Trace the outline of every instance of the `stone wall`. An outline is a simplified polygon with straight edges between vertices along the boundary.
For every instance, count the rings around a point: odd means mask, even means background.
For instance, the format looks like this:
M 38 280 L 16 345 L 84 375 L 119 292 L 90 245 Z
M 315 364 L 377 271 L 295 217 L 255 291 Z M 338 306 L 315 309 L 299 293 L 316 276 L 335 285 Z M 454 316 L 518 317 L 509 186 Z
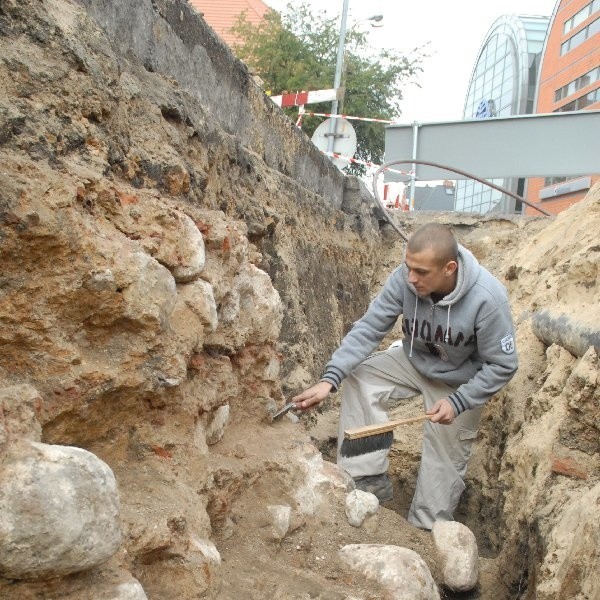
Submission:
M 298 366 L 305 382 L 307 370 L 314 379 L 341 336 L 370 300 L 369 291 L 380 231 L 370 194 L 358 179 L 345 177 L 255 84 L 247 69 L 186 1 L 138 0 L 124 4 L 112 0 L 97 2 L 83 0 L 79 2 L 101 27 L 122 73 L 130 71 L 149 81 L 144 93 L 150 92 L 164 119 L 194 131 L 188 135 L 205 147 L 209 173 L 198 172 L 198 164 L 177 166 L 190 174 L 188 199 L 205 205 L 209 197 L 213 205 L 248 225 L 248 237 L 265 256 L 260 266 L 269 273 L 286 306 L 281 336 L 284 358 L 283 373 L 297 372 L 291 381 L 298 382 Z M 162 75 L 172 84 L 166 89 L 156 89 L 154 74 Z M 175 148 L 182 158 L 188 151 L 185 147 Z M 348 245 L 347 234 L 357 242 Z M 211 181 L 215 170 L 218 181 Z
M 358 181 L 345 179 L 259 90 L 244 67 L 184 3 L 92 3 L 86 8 L 115 27 L 102 30 L 81 5 L 66 0 L 28 1 L 0 0 L 0 296 L 0 544 L 0 597 L 121 598 L 192 598 L 218 587 L 220 557 L 214 541 L 233 529 L 232 506 L 266 475 L 276 490 L 279 474 L 288 473 L 287 488 L 305 485 L 288 449 L 276 460 L 284 445 L 277 430 L 264 422 L 284 395 L 316 378 L 327 355 L 368 301 L 380 243 L 378 222 Z M 306 436 L 296 429 L 294 445 L 306 443 Z

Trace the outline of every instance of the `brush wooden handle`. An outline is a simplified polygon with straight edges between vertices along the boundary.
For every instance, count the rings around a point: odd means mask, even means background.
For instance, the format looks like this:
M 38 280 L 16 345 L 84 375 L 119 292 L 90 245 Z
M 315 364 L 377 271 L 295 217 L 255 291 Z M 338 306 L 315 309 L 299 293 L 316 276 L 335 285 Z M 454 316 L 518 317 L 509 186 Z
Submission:
M 432 415 L 420 415 L 420 416 L 394 420 L 383 423 L 344 430 L 344 438 L 352 440 L 388 432 L 401 425 L 414 423 L 430 419 Z

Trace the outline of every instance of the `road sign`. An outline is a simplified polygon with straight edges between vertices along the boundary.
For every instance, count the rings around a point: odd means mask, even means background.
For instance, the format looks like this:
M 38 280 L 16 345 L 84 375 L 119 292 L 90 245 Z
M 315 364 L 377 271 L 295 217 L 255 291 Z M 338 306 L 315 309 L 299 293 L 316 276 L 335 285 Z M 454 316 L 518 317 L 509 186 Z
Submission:
M 332 152 L 347 157 L 353 157 L 356 151 L 357 145 L 356 133 L 353 127 L 349 121 L 340 117 L 337 121 L 337 125 Z M 313 134 L 312 139 L 313 143 L 323 152 L 327 152 L 328 145 L 328 141 L 331 135 L 330 130 L 332 119 L 327 119 L 319 125 Z M 340 157 L 332 157 L 332 161 L 340 170 L 349 165 L 349 161 Z

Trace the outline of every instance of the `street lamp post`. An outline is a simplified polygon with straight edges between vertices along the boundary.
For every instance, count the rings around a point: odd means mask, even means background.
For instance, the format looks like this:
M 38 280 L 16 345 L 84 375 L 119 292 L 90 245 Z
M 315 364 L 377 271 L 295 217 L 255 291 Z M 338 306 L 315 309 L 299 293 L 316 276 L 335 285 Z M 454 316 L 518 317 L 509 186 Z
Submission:
M 346 84 L 346 73 L 348 64 L 346 52 L 344 48 L 342 69 L 340 81 L 340 92 L 338 98 L 338 111 L 344 113 L 344 104 Z M 354 21 L 346 30 L 346 38 L 348 37 L 348 33 L 353 31 L 359 24 L 369 23 L 371 28 L 378 28 L 383 27 L 383 15 L 377 14 L 372 16 Z
M 343 4 L 337 53 L 335 74 L 334 79 L 334 88 L 336 91 L 336 99 L 332 101 L 331 116 L 328 135 L 327 152 L 329 153 L 333 152 L 337 131 L 337 127 L 338 119 L 337 119 L 339 104 L 339 95 L 344 65 L 344 60 L 348 10 L 349 0 L 343 0 Z M 383 15 L 375 15 L 364 20 L 378 23 L 383 19 Z
M 334 88 L 337 92 L 340 86 L 344 54 L 346 32 L 346 28 L 349 0 L 343 0 L 343 5 L 337 53 L 335 76 L 334 77 Z M 337 97 L 332 103 L 331 114 L 333 115 L 330 122 L 329 135 L 327 149 L 328 153 L 333 152 L 335 137 L 337 129 L 337 118 L 334 116 L 338 114 L 339 101 Z

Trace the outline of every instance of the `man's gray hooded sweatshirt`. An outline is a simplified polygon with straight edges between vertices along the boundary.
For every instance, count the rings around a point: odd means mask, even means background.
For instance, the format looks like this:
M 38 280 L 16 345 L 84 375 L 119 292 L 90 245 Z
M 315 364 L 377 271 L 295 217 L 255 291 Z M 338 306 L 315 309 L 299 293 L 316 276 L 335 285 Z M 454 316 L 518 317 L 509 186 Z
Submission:
M 408 269 L 404 264 L 393 271 L 379 294 L 371 303 L 365 315 L 355 323 L 327 364 L 322 380 L 329 382 L 337 389 L 345 377 L 373 352 L 387 333 L 393 328 L 399 316 L 403 315 L 404 350 L 417 371 L 427 377 L 458 389 L 448 397 L 457 415 L 468 409 L 481 406 L 510 380 L 517 370 L 518 362 L 514 339 L 514 329 L 506 289 L 498 280 L 479 264 L 470 251 L 459 245 L 457 281 L 455 289 L 436 303 L 429 297 L 419 298 L 414 287 L 408 280 Z

